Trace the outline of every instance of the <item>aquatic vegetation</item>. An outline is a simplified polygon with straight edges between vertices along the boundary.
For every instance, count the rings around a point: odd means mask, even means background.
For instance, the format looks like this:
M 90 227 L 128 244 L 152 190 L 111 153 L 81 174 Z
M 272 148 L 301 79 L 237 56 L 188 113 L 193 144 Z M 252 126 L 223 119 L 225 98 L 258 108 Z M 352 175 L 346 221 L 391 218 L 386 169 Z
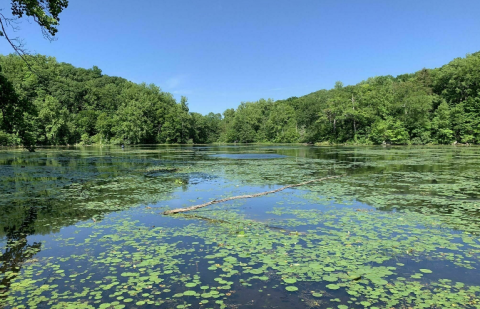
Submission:
M 185 151 L 187 158 L 173 162 L 160 159 L 172 153 L 141 152 L 115 162 L 126 170 L 109 169 L 110 159 L 98 164 L 106 172 L 88 177 L 88 184 L 73 181 L 53 190 L 54 194 L 36 200 L 49 207 L 36 207 L 23 227 L 6 234 L 1 258 L 0 305 L 5 307 L 100 308 L 154 307 L 167 308 L 240 308 L 252 306 L 286 308 L 443 308 L 447 307 L 480 308 L 480 282 L 478 274 L 480 254 L 480 237 L 478 233 L 478 178 L 475 166 L 469 165 L 478 158 L 476 148 L 464 149 L 457 155 L 466 158 L 466 164 L 454 159 L 455 169 L 450 166 L 451 150 L 429 152 L 419 149 L 350 148 L 311 150 L 310 157 L 291 156 L 292 148 L 274 150 L 287 157 L 271 160 L 251 160 L 211 159 L 209 155 L 224 148 L 202 149 L 206 154 L 191 156 L 192 151 Z M 213 205 L 187 214 L 168 217 L 162 215 L 164 210 L 222 197 L 259 192 L 323 175 L 348 173 L 348 176 L 328 183 L 311 184 L 301 189 L 290 189 L 268 196 Z M 177 170 L 154 177 L 144 177 L 144 170 L 157 171 L 167 165 Z M 65 216 L 78 213 L 69 220 L 58 220 L 63 209 L 71 209 Z M 15 216 L 3 209 L 3 218 L 17 220 Z M 65 225 L 61 231 L 42 236 L 39 231 L 54 231 Z M 41 192 L 40 185 L 30 192 Z M 257 146 L 247 151 L 261 151 Z

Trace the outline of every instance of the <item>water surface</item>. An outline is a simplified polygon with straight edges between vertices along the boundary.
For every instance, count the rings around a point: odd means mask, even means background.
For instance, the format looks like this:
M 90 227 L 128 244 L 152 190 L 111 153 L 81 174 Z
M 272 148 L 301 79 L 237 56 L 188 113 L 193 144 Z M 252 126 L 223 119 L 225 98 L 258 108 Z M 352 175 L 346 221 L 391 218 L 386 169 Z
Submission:
M 0 247 L 0 306 L 38 308 L 397 308 L 443 308 L 448 307 L 479 308 L 480 278 L 478 270 L 480 249 L 479 222 L 480 149 L 475 147 L 351 147 L 257 146 L 171 146 L 97 147 L 43 148 L 34 153 L 17 150 L 0 150 Z M 214 205 L 181 215 L 163 216 L 163 211 L 231 196 L 263 192 L 287 185 L 332 175 L 345 175 L 340 178 L 312 184 L 253 199 L 238 200 Z

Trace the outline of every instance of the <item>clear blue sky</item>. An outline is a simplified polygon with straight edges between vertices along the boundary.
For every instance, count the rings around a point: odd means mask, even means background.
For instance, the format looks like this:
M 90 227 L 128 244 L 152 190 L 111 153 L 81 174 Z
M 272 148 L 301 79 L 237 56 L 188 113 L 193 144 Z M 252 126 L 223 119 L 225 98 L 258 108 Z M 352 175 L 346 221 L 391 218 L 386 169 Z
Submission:
M 241 101 L 254 101 L 262 98 L 285 99 L 292 96 L 299 96 L 325 88 L 330 89 L 338 79 L 345 84 L 355 84 L 371 76 L 410 73 L 425 67 L 430 68 L 441 66 L 456 57 L 461 57 L 480 50 L 480 1 L 408 0 L 397 1 L 317 0 L 304 1 L 220 0 L 187 1 L 181 0 L 70 0 L 69 7 L 62 13 L 57 42 L 50 43 L 42 38 L 39 28 L 33 23 L 23 22 L 18 35 L 25 38 L 28 48 L 38 53 L 54 56 L 60 61 L 87 68 L 97 65 L 105 74 L 123 77 L 134 82 L 154 83 L 179 98 L 181 94 L 188 97 L 190 110 L 201 113 L 222 112 L 227 108 L 236 107 Z M 12 52 L 4 39 L 0 39 L 0 53 L 4 54 Z M 2 0 L 0 6 L 8 10 L 11 1 Z

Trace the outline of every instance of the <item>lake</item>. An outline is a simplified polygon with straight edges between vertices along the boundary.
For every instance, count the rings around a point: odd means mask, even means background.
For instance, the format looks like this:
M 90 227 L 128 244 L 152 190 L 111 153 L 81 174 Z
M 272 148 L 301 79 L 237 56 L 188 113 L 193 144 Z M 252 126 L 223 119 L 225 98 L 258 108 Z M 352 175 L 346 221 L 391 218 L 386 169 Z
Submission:
M 295 145 L 226 145 L 219 146 L 127 146 L 39 148 L 35 153 L 9 149 L 0 150 L 0 247 L 0 307 L 9 308 L 386 308 L 480 308 L 480 147 L 314 147 Z M 201 204 L 217 199 L 266 191 L 327 176 L 343 176 L 255 198 L 235 200 L 176 215 L 162 215 L 165 210 Z

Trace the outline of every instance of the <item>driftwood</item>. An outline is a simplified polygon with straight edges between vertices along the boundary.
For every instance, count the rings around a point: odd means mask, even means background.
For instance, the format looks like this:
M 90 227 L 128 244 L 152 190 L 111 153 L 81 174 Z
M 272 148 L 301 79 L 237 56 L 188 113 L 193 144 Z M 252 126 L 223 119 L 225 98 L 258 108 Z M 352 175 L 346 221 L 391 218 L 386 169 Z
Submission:
M 253 198 L 270 194 L 282 191 L 286 189 L 305 185 L 310 183 L 323 181 L 325 180 L 342 177 L 343 175 L 338 176 L 334 176 L 317 179 L 312 180 L 304 182 L 298 184 L 288 185 L 275 190 L 258 193 L 250 195 L 243 195 L 226 198 L 217 200 L 218 199 L 202 204 L 196 205 L 189 207 L 170 210 L 166 211 L 162 214 L 167 215 L 173 214 L 190 211 L 205 207 L 210 205 L 238 199 Z

